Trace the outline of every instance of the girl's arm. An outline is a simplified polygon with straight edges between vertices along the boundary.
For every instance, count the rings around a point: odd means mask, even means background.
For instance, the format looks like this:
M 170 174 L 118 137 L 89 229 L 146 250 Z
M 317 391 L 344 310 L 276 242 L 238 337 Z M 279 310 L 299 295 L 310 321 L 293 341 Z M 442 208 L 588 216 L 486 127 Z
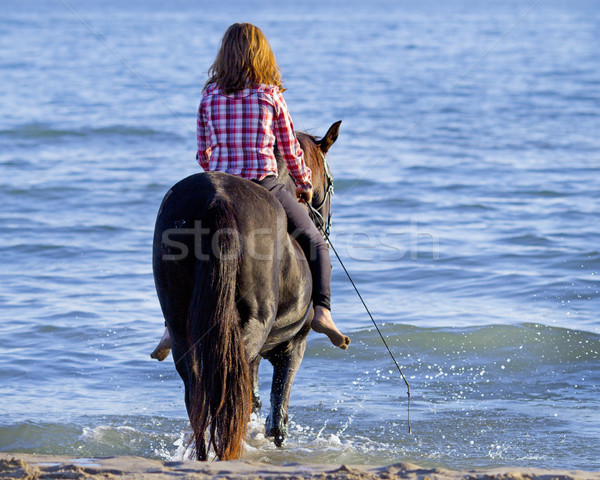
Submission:
M 206 120 L 202 112 L 202 103 L 201 103 L 198 111 L 197 120 L 197 138 L 198 148 L 196 156 L 196 159 L 200 165 L 205 171 L 209 171 L 209 162 L 211 150 L 210 145 L 210 137 L 208 133 L 208 128 Z
M 304 162 L 304 154 L 294 132 L 293 124 L 285 101 L 282 94 L 277 88 L 273 94 L 275 110 L 274 123 L 274 132 L 276 137 L 278 150 L 280 151 L 286 162 L 287 167 L 297 186 L 305 190 L 310 190 L 312 187 L 312 173 L 310 169 Z

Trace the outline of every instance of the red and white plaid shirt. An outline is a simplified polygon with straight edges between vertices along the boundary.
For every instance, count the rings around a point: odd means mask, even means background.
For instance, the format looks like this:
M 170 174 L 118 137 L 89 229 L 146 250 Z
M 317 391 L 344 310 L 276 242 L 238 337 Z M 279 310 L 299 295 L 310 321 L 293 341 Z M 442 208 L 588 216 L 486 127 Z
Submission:
M 267 176 L 278 174 L 276 159 L 274 153 L 275 141 L 297 186 L 307 189 L 311 188 L 312 172 L 305 163 L 303 152 L 295 135 L 292 121 L 282 94 L 277 86 L 262 85 L 246 88 L 226 95 L 216 84 L 210 84 L 205 90 L 199 107 L 197 121 L 197 135 L 198 145 L 197 160 L 204 170 L 225 172 L 249 179 L 262 179 Z

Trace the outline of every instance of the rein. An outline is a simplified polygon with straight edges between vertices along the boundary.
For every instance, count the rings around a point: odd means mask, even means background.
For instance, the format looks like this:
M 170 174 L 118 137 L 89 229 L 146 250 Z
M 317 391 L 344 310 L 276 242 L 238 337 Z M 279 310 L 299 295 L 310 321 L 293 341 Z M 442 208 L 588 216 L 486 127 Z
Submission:
M 410 386 L 396 359 L 388 345 L 386 340 L 365 302 L 350 274 L 346 268 L 332 242 L 330 237 L 331 217 L 331 208 L 329 208 L 329 214 L 326 222 L 321 214 L 318 210 L 323 207 L 327 201 L 331 201 L 331 197 L 333 194 L 333 178 L 330 172 L 329 167 L 324 154 L 319 149 L 319 153 L 323 161 L 324 169 L 328 184 L 324 197 L 318 205 L 314 206 L 310 203 L 304 202 L 308 207 L 314 223 L 321 232 L 324 238 L 330 246 L 347 276 L 363 305 L 376 329 L 401 376 L 407 388 L 408 404 L 408 424 L 409 434 L 412 433 L 410 418 L 410 403 L 411 399 Z

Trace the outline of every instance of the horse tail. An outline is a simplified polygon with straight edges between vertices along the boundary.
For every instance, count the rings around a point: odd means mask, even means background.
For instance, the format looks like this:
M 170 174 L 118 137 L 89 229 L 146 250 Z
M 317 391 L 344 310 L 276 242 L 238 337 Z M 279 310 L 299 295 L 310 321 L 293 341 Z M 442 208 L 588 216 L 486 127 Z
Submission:
M 206 460 L 210 445 L 220 460 L 239 459 L 243 452 L 243 444 L 251 411 L 251 379 L 244 346 L 240 317 L 236 305 L 236 285 L 241 247 L 241 242 L 233 211 L 226 201 L 214 197 L 202 222 L 202 227 L 210 229 L 210 235 L 202 236 L 202 257 L 197 257 L 195 267 L 195 282 L 188 317 L 188 349 L 191 359 L 190 398 L 190 419 L 197 460 Z

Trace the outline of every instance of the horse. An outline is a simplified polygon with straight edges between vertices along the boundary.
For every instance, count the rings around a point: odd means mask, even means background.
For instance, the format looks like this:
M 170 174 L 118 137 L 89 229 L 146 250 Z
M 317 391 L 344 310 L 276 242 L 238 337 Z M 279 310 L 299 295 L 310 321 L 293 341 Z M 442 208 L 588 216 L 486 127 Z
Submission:
M 220 461 L 241 458 L 249 416 L 261 408 L 258 386 L 258 370 L 260 359 L 265 357 L 273 366 L 270 412 L 266 421 L 265 432 L 280 447 L 287 436 L 289 399 L 294 378 L 302 360 L 313 314 L 311 273 L 305 256 L 297 242 L 287 230 L 286 215 L 279 201 L 266 189 L 249 180 L 221 172 L 202 172 L 185 178 L 169 189 L 162 202 L 156 220 L 153 244 L 153 270 L 156 289 L 169 334 L 175 367 L 185 386 L 185 403 L 192 431 L 190 442 L 198 460 L 207 460 L 210 447 Z M 296 132 L 307 164 L 313 172 L 313 198 L 311 204 L 314 218 L 329 219 L 333 182 L 325 156 L 337 138 L 341 120 L 332 125 L 321 140 L 304 132 Z M 280 154 L 276 152 L 280 181 L 295 195 L 294 183 Z

